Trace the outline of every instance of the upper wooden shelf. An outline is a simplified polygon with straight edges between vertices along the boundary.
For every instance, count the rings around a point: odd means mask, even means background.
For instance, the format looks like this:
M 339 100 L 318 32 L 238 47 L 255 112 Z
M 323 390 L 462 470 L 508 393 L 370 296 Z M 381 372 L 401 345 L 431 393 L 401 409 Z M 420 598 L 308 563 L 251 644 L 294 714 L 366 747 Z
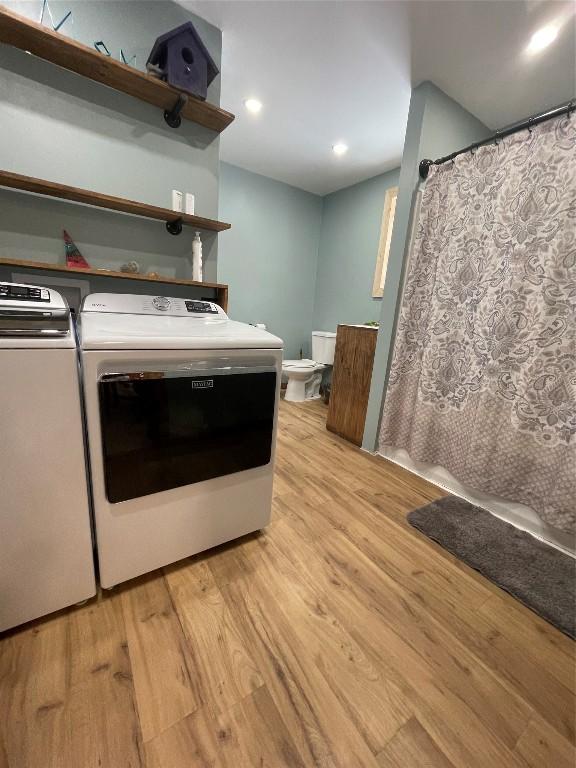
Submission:
M 0 186 L 12 188 L 98 207 L 157 220 L 165 221 L 169 230 L 172 234 L 178 234 L 182 224 L 206 231 L 220 232 L 231 228 L 230 224 L 219 221 L 191 215 L 135 201 L 103 194 L 92 191 L 0 170 Z
M 28 52 L 73 72 L 168 111 L 172 110 L 182 93 L 162 81 L 101 53 L 91 48 L 0 6 L 0 41 Z M 187 94 L 183 94 L 188 98 L 180 113 L 183 118 L 220 133 L 234 120 L 234 114 Z

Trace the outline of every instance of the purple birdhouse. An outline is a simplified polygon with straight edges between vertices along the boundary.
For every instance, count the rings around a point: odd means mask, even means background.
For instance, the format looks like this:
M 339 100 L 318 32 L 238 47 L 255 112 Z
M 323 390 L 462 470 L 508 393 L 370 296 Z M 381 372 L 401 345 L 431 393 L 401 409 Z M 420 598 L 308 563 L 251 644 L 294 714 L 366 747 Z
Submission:
M 205 100 L 208 86 L 219 72 L 216 65 L 191 22 L 187 22 L 158 37 L 148 58 L 147 65 L 148 70 L 159 75 L 163 79 L 167 81 L 171 86 Z

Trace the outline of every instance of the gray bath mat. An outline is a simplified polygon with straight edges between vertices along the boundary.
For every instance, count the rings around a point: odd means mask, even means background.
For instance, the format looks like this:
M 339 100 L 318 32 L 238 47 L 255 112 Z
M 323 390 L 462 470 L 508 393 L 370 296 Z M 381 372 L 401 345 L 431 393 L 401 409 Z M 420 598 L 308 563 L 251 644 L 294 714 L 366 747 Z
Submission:
M 576 639 L 576 589 L 576 560 L 541 542 L 530 535 L 501 520 L 484 510 L 456 497 L 446 497 L 409 513 L 407 517 L 410 524 L 512 595 L 567 635 Z

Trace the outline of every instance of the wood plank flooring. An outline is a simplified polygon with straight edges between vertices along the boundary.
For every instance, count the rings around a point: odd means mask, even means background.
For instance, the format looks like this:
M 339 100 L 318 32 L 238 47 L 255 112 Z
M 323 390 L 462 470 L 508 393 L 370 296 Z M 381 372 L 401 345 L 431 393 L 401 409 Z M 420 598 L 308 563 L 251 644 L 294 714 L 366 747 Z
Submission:
M 575 645 L 562 634 L 407 525 L 406 512 L 444 494 L 439 489 L 385 460 L 368 456 L 325 430 L 326 408 L 321 402 L 298 404 L 281 403 L 273 521 L 267 530 L 133 581 L 93 601 L 0 636 L 0 768 L 464 768 L 573 768 L 575 763 Z

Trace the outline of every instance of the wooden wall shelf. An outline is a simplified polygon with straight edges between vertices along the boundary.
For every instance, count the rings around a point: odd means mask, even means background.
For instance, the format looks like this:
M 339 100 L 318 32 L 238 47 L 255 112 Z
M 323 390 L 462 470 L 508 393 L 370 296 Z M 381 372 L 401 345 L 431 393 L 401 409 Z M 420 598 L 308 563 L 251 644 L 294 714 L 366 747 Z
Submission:
M 179 223 L 205 231 L 220 232 L 231 228 L 230 224 L 219 221 L 191 215 L 131 200 L 120 198 L 70 186 L 0 170 L 0 186 L 38 194 L 106 209 L 166 222 L 172 234 L 179 234 L 179 231 L 173 231 L 174 227 L 181 230 Z
M 62 273 L 69 273 L 108 278 L 117 278 L 149 282 L 162 285 L 163 284 L 193 287 L 199 287 L 211 289 L 216 292 L 216 301 L 226 312 L 228 301 L 228 285 L 219 283 L 201 282 L 164 277 L 155 278 L 139 274 L 110 271 L 103 269 L 90 269 L 70 267 L 60 264 L 46 263 L 27 260 L 11 259 L 0 258 L 0 266 L 15 267 L 33 270 L 50 271 Z
M 177 102 L 182 93 L 167 84 L 113 58 L 106 56 L 87 46 L 0 6 L 0 42 L 16 47 L 78 74 L 170 112 Z M 234 120 L 234 114 L 187 94 L 188 99 L 180 114 L 183 118 L 220 133 Z

